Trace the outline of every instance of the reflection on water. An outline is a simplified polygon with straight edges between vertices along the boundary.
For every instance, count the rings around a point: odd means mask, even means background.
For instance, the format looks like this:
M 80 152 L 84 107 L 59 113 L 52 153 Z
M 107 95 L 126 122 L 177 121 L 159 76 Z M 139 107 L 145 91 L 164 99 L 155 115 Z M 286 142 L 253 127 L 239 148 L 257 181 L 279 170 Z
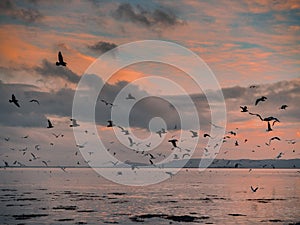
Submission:
M 300 221 L 300 184 L 299 180 L 300 174 L 297 170 L 269 169 L 255 169 L 250 172 L 246 169 L 212 169 L 201 172 L 193 169 L 183 170 L 172 178 L 162 183 L 145 187 L 134 187 L 118 185 L 99 177 L 92 169 L 67 169 L 65 173 L 60 169 L 51 169 L 47 168 L 37 169 L 6 168 L 0 170 L 1 179 L 0 192 L 0 224 L 7 224 L 134 224 L 138 223 L 145 224 L 238 224 L 294 224 Z M 259 188 L 256 192 L 252 192 L 251 186 Z

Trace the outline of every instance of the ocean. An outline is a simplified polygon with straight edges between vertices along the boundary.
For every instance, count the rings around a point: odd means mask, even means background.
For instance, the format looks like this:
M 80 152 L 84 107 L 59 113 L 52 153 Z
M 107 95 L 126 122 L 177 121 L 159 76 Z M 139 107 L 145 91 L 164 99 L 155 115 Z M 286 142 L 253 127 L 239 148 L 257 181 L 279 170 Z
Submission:
M 170 179 L 157 184 L 142 187 L 120 185 L 105 179 L 89 168 L 68 168 L 64 171 L 59 168 L 1 168 L 0 173 L 1 180 L 0 189 L 0 224 L 244 224 L 295 224 L 300 222 L 300 173 L 299 169 L 242 169 L 209 169 L 200 172 L 196 169 L 183 169 Z M 258 188 L 256 192 L 251 191 L 251 187 Z

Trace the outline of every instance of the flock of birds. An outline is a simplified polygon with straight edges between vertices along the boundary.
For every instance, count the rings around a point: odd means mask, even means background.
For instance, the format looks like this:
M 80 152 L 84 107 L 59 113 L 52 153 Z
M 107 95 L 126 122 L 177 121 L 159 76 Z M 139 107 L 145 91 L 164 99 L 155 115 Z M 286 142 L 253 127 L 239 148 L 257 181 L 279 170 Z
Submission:
M 128 140 L 129 148 L 134 152 L 148 158 L 148 163 L 135 163 L 128 160 L 124 162 L 129 164 L 134 171 L 139 166 L 148 164 L 157 167 L 155 160 L 165 158 L 168 156 L 162 152 L 156 153 L 151 153 L 146 150 L 151 148 L 151 142 L 144 144 L 144 149 L 138 148 L 144 143 L 136 143 L 130 136 L 130 132 L 122 126 L 117 125 L 111 120 L 107 120 L 107 127 L 118 127 L 123 134 L 128 136 Z M 275 124 L 281 121 L 277 118 L 272 116 L 264 117 L 256 113 L 250 112 L 248 106 L 245 105 L 240 107 L 242 113 L 247 113 L 251 116 L 255 116 L 262 122 L 267 124 L 267 132 L 273 131 Z M 171 146 L 171 150 L 177 149 L 181 154 L 173 154 L 174 156 L 173 160 L 183 159 L 186 157 L 190 157 L 191 150 L 186 148 L 181 148 L 180 143 L 185 140 L 178 140 L 174 134 L 168 141 Z M 235 130 L 228 131 L 226 135 L 221 139 L 224 144 L 227 140 L 236 136 L 238 128 Z M 65 66 L 68 64 L 64 61 L 61 51 L 58 54 L 58 60 L 56 63 L 57 66 Z M 13 93 L 9 102 L 19 108 L 21 107 L 19 101 Z M 254 106 L 257 106 L 268 100 L 264 95 L 254 101 Z M 281 141 L 281 137 L 274 136 L 265 143 L 266 146 L 270 146 L 273 141 Z M 191 134 L 190 138 L 198 138 L 201 131 L 188 130 Z M 75 118 L 71 118 L 70 128 L 75 128 L 80 126 Z M 161 138 L 169 132 L 162 128 L 155 133 Z M 114 104 L 104 99 L 100 99 L 102 103 L 111 108 Z M 50 119 L 47 119 L 47 129 L 53 129 L 54 126 Z M 209 147 L 217 148 L 219 144 L 214 145 L 216 146 L 209 146 L 203 150 L 209 156 Z M 130 92 L 125 100 L 137 100 Z M 209 133 L 204 133 L 203 138 L 215 139 L 217 137 L 211 137 Z M 39 99 L 32 99 L 28 102 L 40 105 Z M 29 154 L 33 157 L 29 161 L 40 159 L 32 152 Z M 58 134 L 52 133 L 55 138 L 61 138 L 65 136 L 60 133 Z M 280 110 L 286 110 L 289 106 L 285 104 L 279 107 Z M 76 147 L 80 149 L 85 147 L 87 143 L 82 144 L 77 144 Z M 13 165 L 26 166 L 22 163 L 14 160 Z M 293 140 L 285 140 L 290 144 L 295 144 L 297 140 L 291 139 Z M 282 157 L 285 153 L 281 152 L 274 158 L 278 159 Z M 110 151 L 112 155 L 116 156 L 117 152 L 108 148 L 107 151 Z M 25 155 L 28 148 L 27 147 L 19 150 Z M 48 167 L 49 161 L 42 160 L 41 163 Z M 239 146 L 240 144 L 238 140 L 234 140 L 234 146 Z M 251 185 L 251 190 L 255 193 L 259 187 L 253 188 Z M 3 160 L 6 168 L 10 166 L 8 162 Z M 220 126 L 210 123 L 214 128 L 221 128 Z M 117 160 L 116 162 L 110 162 L 115 166 L 121 161 Z M 40 145 L 35 145 L 36 151 L 40 150 Z M 237 163 L 233 166 L 237 168 L 241 166 L 240 163 Z M 252 85 L 248 88 L 256 88 L 259 86 Z M 174 174 L 170 172 L 165 172 L 172 177 Z M 65 167 L 61 166 L 62 171 L 66 171 Z M 177 130 L 177 125 L 175 125 L 173 130 Z M 248 139 L 244 139 L 244 143 L 248 142 Z M 89 152 L 89 155 L 92 156 L 93 152 Z M 5 138 L 5 141 L 9 141 L 9 138 Z M 23 137 L 28 139 L 28 135 Z M 85 134 L 89 133 L 86 129 Z M 76 164 L 80 165 L 79 160 Z M 75 156 L 79 153 L 76 151 Z M 54 145 L 51 141 L 50 145 Z M 226 154 L 228 150 L 223 153 Z M 229 164 L 230 160 L 226 163 Z M 257 147 L 261 147 L 259 144 Z M 123 174 L 121 173 L 117 175 Z

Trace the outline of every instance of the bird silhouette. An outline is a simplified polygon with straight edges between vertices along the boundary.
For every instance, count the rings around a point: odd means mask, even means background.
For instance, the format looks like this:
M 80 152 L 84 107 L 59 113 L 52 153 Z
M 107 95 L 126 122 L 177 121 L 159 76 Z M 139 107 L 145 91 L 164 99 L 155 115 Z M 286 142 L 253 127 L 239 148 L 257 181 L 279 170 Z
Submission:
M 17 107 L 21 107 L 20 106 L 17 99 L 16 98 L 14 94 L 12 94 L 12 99 L 8 101 L 11 103 L 14 103 Z
M 236 136 L 236 132 L 232 131 L 227 132 L 230 133 L 232 135 Z
M 276 160 L 277 159 L 281 158 L 284 153 L 282 152 L 281 152 L 276 156 Z
M 178 147 L 176 142 L 178 142 L 178 140 L 176 139 L 171 139 L 167 141 L 170 142 L 174 148 L 177 148 Z
M 281 106 L 280 109 L 286 110 L 285 109 L 289 106 L 285 104 Z
M 235 146 L 239 146 L 239 144 L 237 140 L 235 142 Z
M 190 131 L 192 134 L 191 138 L 192 137 L 193 138 L 198 137 L 198 132 L 191 130 Z
M 271 142 L 271 141 L 276 140 L 281 141 L 281 139 L 280 138 L 275 136 L 276 137 L 273 137 L 269 139 L 269 143 L 268 143 L 270 146 Z
M 248 107 L 246 106 L 240 106 L 241 110 L 242 108 L 241 112 L 248 112 Z
M 252 192 L 256 192 L 258 189 L 258 187 L 254 188 L 251 186 L 251 188 Z
M 134 100 L 137 99 L 133 96 L 132 95 L 130 92 L 126 98 L 128 100 Z
M 64 62 L 63 57 L 61 52 L 59 50 L 58 57 L 58 62 L 56 62 L 56 66 L 61 66 L 59 65 L 66 66 L 67 64 L 68 63 Z
M 130 145 L 131 148 L 135 143 L 136 146 L 136 143 L 131 139 L 133 138 L 129 137 L 128 138 Z
M 211 136 L 209 134 L 205 133 L 203 135 L 204 138 L 208 137 L 211 138 Z
M 267 97 L 263 96 L 261 97 L 257 99 L 256 98 L 255 105 L 258 105 L 259 102 L 267 100 Z
M 250 85 L 249 88 L 257 88 L 259 86 L 255 85 Z
M 39 105 L 40 104 L 38 100 L 34 99 L 33 99 L 28 102 L 34 102 L 38 104 Z
M 108 122 L 107 127 L 112 127 L 116 125 L 114 125 L 112 120 L 108 120 L 107 122 L 107 124 Z
M 53 128 L 54 127 L 49 119 L 48 120 L 48 124 L 47 128 Z
M 72 118 L 69 120 L 73 123 L 69 126 L 72 127 L 76 127 L 80 126 L 77 122 L 77 120 Z

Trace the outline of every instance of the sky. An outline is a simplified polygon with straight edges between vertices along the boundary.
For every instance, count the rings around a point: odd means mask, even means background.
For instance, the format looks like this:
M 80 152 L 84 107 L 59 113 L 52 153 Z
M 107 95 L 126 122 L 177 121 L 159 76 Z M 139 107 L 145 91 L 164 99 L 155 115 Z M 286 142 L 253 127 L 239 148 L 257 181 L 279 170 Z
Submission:
M 300 126 L 300 76 L 300 2 L 296 0 L 282 1 L 270 0 L 216 1 L 100 1 L 95 0 L 85 1 L 70 0 L 60 1 L 29 0 L 23 1 L 4 0 L 0 2 L 0 130 L 0 151 L 1 163 L 18 161 L 25 165 L 42 165 L 40 161 L 45 161 L 50 165 L 86 165 L 98 149 L 88 150 L 81 157 L 80 150 L 93 143 L 92 139 L 99 134 L 107 152 L 120 161 L 130 160 L 148 163 L 148 158 L 134 153 L 138 150 L 150 151 L 156 155 L 155 163 L 161 160 L 158 155 L 168 155 L 178 150 L 177 155 L 181 160 L 185 152 L 193 158 L 206 157 L 205 152 L 213 146 L 206 146 L 210 138 L 203 138 L 204 133 L 211 133 L 211 109 L 220 107 L 218 99 L 215 106 L 210 105 L 205 94 L 208 92 L 217 99 L 218 90 L 205 90 L 205 84 L 200 88 L 185 72 L 172 66 L 154 62 L 146 62 L 130 65 L 118 71 L 106 82 L 100 70 L 98 76 L 89 73 L 89 88 L 97 90 L 99 84 L 103 85 L 96 106 L 95 118 L 97 131 L 93 132 L 86 129 L 90 121 L 78 121 L 80 126 L 76 128 L 84 135 L 87 141 L 76 143 L 71 125 L 73 99 L 80 79 L 94 61 L 100 56 L 110 50 L 131 42 L 145 40 L 159 40 L 172 42 L 191 50 L 205 62 L 219 82 L 226 106 L 226 139 L 216 157 L 228 159 L 275 159 L 279 154 L 282 159 L 299 158 Z M 116 108 L 118 112 L 125 112 L 130 105 L 129 128 L 122 120 L 113 128 L 107 127 L 107 120 L 111 119 L 112 108 Z M 272 116 L 278 118 L 271 131 L 267 132 L 267 122 L 247 112 L 241 112 L 240 106 L 247 106 L 251 113 L 258 114 L 265 118 Z M 182 92 L 167 83 L 146 79 L 151 76 L 164 78 L 183 88 L 194 104 L 189 104 Z M 121 96 L 124 105 L 110 107 L 101 100 L 113 102 L 122 89 L 126 89 Z M 166 123 L 167 133 L 160 138 L 156 133 L 162 126 L 158 116 Z M 59 50 L 67 63 L 66 67 L 55 65 Z M 170 53 L 160 56 L 182 63 L 185 59 Z M 135 96 L 152 96 L 139 101 L 125 99 L 128 92 Z M 168 139 L 177 138 L 180 149 L 173 149 Z M 19 101 L 20 108 L 9 102 L 13 93 Z M 183 127 L 180 123 L 180 113 L 187 118 L 187 125 Z M 265 95 L 268 99 L 255 106 L 255 100 Z M 124 135 L 118 126 L 131 130 L 129 135 Z M 47 129 L 47 118 L 53 122 L 55 128 Z M 140 144 L 129 146 L 129 137 Z M 200 138 L 193 138 L 190 130 L 196 131 Z M 195 143 L 195 150 L 193 154 L 188 151 Z M 199 118 L 200 124 L 193 122 L 195 115 Z M 117 140 L 114 131 L 119 133 L 121 140 Z M 181 112 L 176 111 L 174 104 L 179 106 Z M 40 104 L 29 101 L 36 98 Z M 75 144 L 85 146 L 78 150 Z M 281 139 L 268 142 L 273 137 Z M 286 104 L 287 109 L 279 109 Z M 118 57 L 117 49 L 114 53 Z M 230 134 L 232 130 L 236 135 Z M 185 136 L 180 138 L 180 133 Z

